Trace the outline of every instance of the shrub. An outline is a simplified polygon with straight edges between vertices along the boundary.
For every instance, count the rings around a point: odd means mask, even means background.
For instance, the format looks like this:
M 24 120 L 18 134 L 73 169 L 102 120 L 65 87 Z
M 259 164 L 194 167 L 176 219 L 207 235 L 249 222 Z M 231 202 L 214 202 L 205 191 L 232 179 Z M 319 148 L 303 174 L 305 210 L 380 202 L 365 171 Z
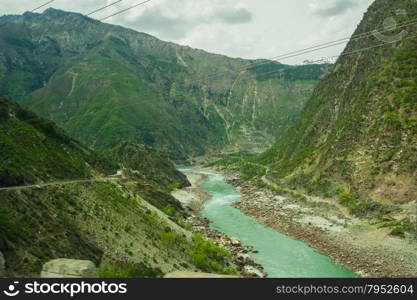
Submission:
M 195 234 L 192 239 L 193 241 L 191 249 L 191 256 L 195 265 L 203 271 L 207 272 L 211 272 L 223 274 L 236 274 L 235 270 L 226 266 L 230 257 L 227 251 L 223 249 L 209 241 L 204 239 L 201 235 Z
M 98 268 L 97 272 L 100 278 L 161 278 L 164 274 L 160 268 L 152 268 L 146 265 L 146 264 L 142 262 L 137 264 L 129 263 L 120 263 L 113 265 L 105 266 Z
M 392 235 L 396 236 L 405 237 L 405 231 L 404 227 L 399 225 L 400 226 L 396 226 L 392 229 L 391 234 Z
M 346 193 L 343 193 L 339 194 L 339 199 L 341 204 L 349 209 L 350 213 L 351 213 L 359 217 L 363 217 L 377 212 L 381 212 L 385 209 L 384 208 L 381 204 L 374 202 L 362 200 L 360 200 L 358 196 L 351 194 Z
M 175 208 L 170 205 L 167 205 L 163 210 L 164 213 L 169 216 L 174 216 L 175 214 Z
M 184 240 L 178 235 L 172 232 L 164 231 L 158 234 L 161 240 L 165 245 L 173 247 L 171 246 L 173 246 L 182 244 Z

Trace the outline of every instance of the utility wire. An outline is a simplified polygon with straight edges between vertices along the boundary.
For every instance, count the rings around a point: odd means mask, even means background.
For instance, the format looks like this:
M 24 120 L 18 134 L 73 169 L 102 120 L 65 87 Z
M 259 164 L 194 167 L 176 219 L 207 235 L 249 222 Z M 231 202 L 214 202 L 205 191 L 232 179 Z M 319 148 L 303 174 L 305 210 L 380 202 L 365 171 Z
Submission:
M 310 53 L 321 50 L 340 45 L 346 43 L 355 41 L 369 37 L 374 35 L 375 30 L 371 30 L 373 31 L 365 32 L 360 34 L 354 35 L 350 38 L 348 37 L 324 43 L 298 50 L 272 57 L 262 62 L 257 62 L 249 64 L 243 68 L 233 72 L 240 72 L 252 67 L 268 64 L 272 61 L 281 60 L 290 58 Z M 396 26 L 395 30 L 408 26 L 412 25 L 417 24 L 417 18 L 398 24 L 401 26 Z M 206 77 L 210 78 L 218 75 L 230 73 L 225 71 L 223 72 L 214 73 Z M 378 32 L 382 33 L 394 30 L 390 28 L 389 29 L 379 30 Z
M 359 49 L 352 51 L 346 52 L 339 55 L 327 57 L 325 58 L 329 59 L 336 59 L 341 57 L 353 55 L 358 53 L 387 45 L 388 44 L 393 44 L 399 42 L 401 42 L 405 40 L 417 37 L 417 35 L 411 35 L 413 36 L 406 37 L 400 40 L 394 41 L 386 42 L 373 46 Z M 276 70 L 265 73 L 261 73 L 260 75 L 262 76 L 272 74 L 278 72 L 284 72 L 287 70 L 283 69 L 278 69 L 280 70 Z M 312 62 L 315 63 L 319 63 L 321 62 L 323 58 Z M 309 65 L 307 64 L 300 64 L 302 65 L 298 65 L 298 66 Z
M 116 1 L 110 4 L 103 7 L 97 9 L 91 12 L 86 14 L 86 16 L 89 16 L 98 12 L 114 5 L 123 1 L 124 0 L 119 0 L 117 1 Z
M 125 9 L 119 11 L 115 13 L 101 19 L 99 20 L 102 21 L 108 19 L 112 17 L 123 13 L 127 11 L 152 1 L 153 0 L 148 0 L 141 2 Z
M 30 12 L 34 12 L 39 9 L 55 1 L 56 0 L 53 0 L 49 1 L 31 10 Z M 0 23 L 0 27 L 1 27 L 7 24 L 7 22 L 2 22 L 4 23 Z
M 52 0 L 50 1 L 49 1 L 41 5 L 40 6 L 35 8 L 30 11 L 30 12 L 34 12 L 39 9 L 55 1 L 56 0 Z

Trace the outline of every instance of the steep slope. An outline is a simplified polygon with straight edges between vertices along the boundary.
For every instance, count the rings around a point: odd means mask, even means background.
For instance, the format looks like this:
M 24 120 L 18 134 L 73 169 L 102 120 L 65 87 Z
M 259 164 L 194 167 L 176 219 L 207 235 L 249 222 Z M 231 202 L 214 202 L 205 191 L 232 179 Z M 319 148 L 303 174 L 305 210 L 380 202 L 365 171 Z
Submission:
M 117 164 L 105 159 L 71 138 L 51 122 L 40 118 L 30 111 L 21 108 L 17 105 L 10 102 L 0 95 L 0 155 L 2 159 L 0 165 L 0 187 L 33 184 L 54 180 L 67 179 L 87 179 L 98 173 L 113 174 L 117 171 Z
M 162 210 L 169 215 L 174 215 L 176 211 L 183 213 L 183 209 L 181 205 L 170 193 L 172 190 L 189 186 L 190 184 L 184 174 L 176 170 L 175 165 L 160 154 L 148 146 L 136 144 L 129 142 L 122 142 L 120 145 L 109 151 L 108 156 L 113 158 L 119 163 L 125 175 L 134 180 L 131 185 L 137 192 L 143 198 L 156 207 Z
M 129 173 L 129 175 L 143 181 L 156 183 L 160 185 L 164 185 L 167 189 L 168 187 L 183 188 L 189 186 L 189 183 L 186 176 L 182 173 L 176 170 L 175 165 L 162 156 L 162 154 L 145 145 L 136 144 L 129 142 L 124 142 L 111 150 L 110 150 L 108 155 L 110 156 L 120 163 L 124 170 Z
M 372 35 L 364 38 L 351 40 L 331 72 L 317 87 L 296 124 L 273 148 L 261 155 L 258 161 L 267 166 L 267 177 L 277 183 L 331 197 L 337 197 L 354 212 L 359 215 L 376 214 L 384 215 L 395 210 L 399 205 L 416 200 L 417 196 L 417 70 L 417 50 L 416 27 L 413 25 L 383 34 L 396 37 L 402 30 L 407 32 L 405 38 L 380 46 L 383 42 Z M 371 6 L 356 31 L 355 35 L 381 28 L 384 20 L 394 15 L 398 22 L 408 22 L 416 18 L 417 5 L 415 1 L 401 0 L 397 1 L 377 0 Z
M 314 87 L 324 74 L 326 66 L 292 67 L 271 62 L 265 67 L 248 68 L 249 64 L 264 62 L 230 58 L 161 41 L 151 36 L 116 26 L 101 23 L 78 14 L 51 9 L 41 14 L 26 13 L 22 16 L 8 16 L 0 18 L 6 23 L 0 29 L 0 91 L 19 101 L 43 116 L 55 121 L 66 129 L 71 135 L 100 150 L 111 148 L 125 140 L 149 145 L 168 154 L 172 158 L 179 160 L 213 151 L 219 151 L 229 146 L 233 149 L 239 147 L 254 151 L 265 149 L 292 121 L 299 113 Z
M 69 137 L 53 124 L 38 117 L 0 96 L 0 154 L 3 159 L 0 170 L 0 251 L 5 255 L 7 276 L 39 276 L 42 265 L 49 260 L 61 257 L 92 260 L 98 265 L 102 276 L 143 277 L 158 277 L 174 270 L 195 270 L 224 273 L 230 273 L 228 254 L 223 250 L 184 229 L 186 225 L 181 215 L 181 208 L 174 203 L 165 184 L 169 181 L 161 175 L 164 171 L 173 176 L 172 182 L 183 184 L 187 183 L 169 162 L 164 162 L 160 156 L 153 157 L 153 153 L 142 147 L 142 152 L 148 162 L 140 163 L 141 157 L 135 157 L 135 164 L 131 166 L 143 174 L 149 169 L 150 177 L 142 178 L 137 184 L 146 184 L 147 178 L 153 178 L 149 182 L 152 201 L 143 198 L 136 185 L 136 177 L 125 174 L 125 178 L 104 175 L 116 173 L 118 165 L 110 162 Z M 166 215 L 147 201 L 166 205 L 172 204 Z

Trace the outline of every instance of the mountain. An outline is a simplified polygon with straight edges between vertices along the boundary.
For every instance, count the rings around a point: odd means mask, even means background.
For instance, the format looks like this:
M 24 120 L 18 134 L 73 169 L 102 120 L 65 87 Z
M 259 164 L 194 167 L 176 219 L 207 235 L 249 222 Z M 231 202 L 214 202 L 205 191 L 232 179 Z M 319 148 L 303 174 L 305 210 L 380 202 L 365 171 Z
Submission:
M 365 35 L 360 38 L 352 38 L 329 74 L 319 83 L 294 126 L 270 149 L 254 160 L 266 167 L 255 167 L 254 174 L 267 173 L 267 179 L 285 186 L 338 199 L 358 215 L 385 215 L 396 210 L 399 206 L 417 200 L 417 76 L 417 50 L 416 25 L 411 25 L 394 31 L 384 31 L 385 42 L 372 34 Z M 400 0 L 396 1 L 378 0 L 372 4 L 355 32 L 356 37 L 382 27 L 383 22 L 394 14 L 398 23 L 409 22 L 416 17 L 417 5 L 415 1 Z M 406 33 L 405 37 L 396 39 Z
M 227 252 L 187 230 L 187 224 L 184 219 L 182 208 L 169 193 L 173 188 L 190 184 L 173 165 L 154 151 L 144 146 L 124 143 L 115 150 L 118 155 L 100 155 L 71 138 L 51 122 L 43 119 L 0 96 L 0 186 L 0 251 L 5 257 L 7 275 L 11 277 L 38 277 L 43 264 L 50 260 L 58 258 L 86 259 L 94 262 L 99 268 L 99 274 L 103 277 L 158 277 L 175 270 L 190 270 L 223 273 L 233 272 Z M 113 176 L 119 168 L 123 168 L 123 176 Z M 127 154 L 132 154 L 132 163 L 123 160 Z M 156 203 L 164 212 L 149 203 Z
M 108 150 L 127 140 L 140 144 L 146 144 L 176 160 L 184 160 L 190 157 L 226 150 L 245 149 L 251 151 L 259 151 L 271 145 L 299 114 L 313 89 L 328 69 L 329 65 L 290 66 L 271 61 L 235 59 L 159 40 L 149 35 L 120 27 L 102 23 L 79 14 L 48 8 L 43 14 L 27 13 L 20 16 L 2 16 L 0 20 L 3 24 L 0 28 L 0 91 L 44 117 L 51 119 L 68 131 L 71 135 L 97 150 Z

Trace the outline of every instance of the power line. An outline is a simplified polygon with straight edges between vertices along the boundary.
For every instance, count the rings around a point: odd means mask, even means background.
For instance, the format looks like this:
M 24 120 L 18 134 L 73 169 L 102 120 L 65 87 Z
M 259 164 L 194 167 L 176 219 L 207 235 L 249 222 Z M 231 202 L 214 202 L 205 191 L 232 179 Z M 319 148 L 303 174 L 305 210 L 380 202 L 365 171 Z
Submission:
M 417 35 L 411 35 L 413 36 L 406 37 L 399 41 L 392 41 L 386 42 L 376 45 L 369 47 L 363 48 L 348 52 L 343 53 L 339 55 L 327 57 L 329 59 L 336 59 L 345 56 L 353 55 L 358 53 L 387 45 L 388 44 L 392 44 L 409 39 L 417 37 Z M 261 73 L 261 75 L 267 75 L 282 71 L 286 72 L 285 71 L 284 69 L 279 69 L 281 70 L 277 70 L 271 71 L 267 73 Z M 313 61 L 313 63 L 316 62 L 320 62 L 321 59 L 317 61 Z
M 405 40 L 416 37 L 416 35 L 412 35 L 414 36 L 405 37 L 400 40 L 390 41 L 385 42 L 378 45 L 369 47 L 363 48 L 348 52 L 343 53 L 339 55 L 329 57 L 327 57 L 331 59 L 338 58 L 344 56 L 355 54 L 359 52 L 360 52 L 376 48 L 383 46 L 387 44 L 391 44 Z M 285 57 L 281 58 L 283 59 L 286 59 L 301 55 L 307 53 L 299 53 L 301 54 L 292 55 Z M 411 25 L 416 24 L 417 22 L 413 22 L 413 23 L 408 24 L 408 26 Z
M 100 19 L 100 21 L 102 21 L 112 17 L 118 15 L 134 8 L 140 6 L 149 2 L 153 0 L 147 0 L 142 2 L 141 2 L 125 9 L 119 11 L 104 18 Z
M 238 72 L 246 70 L 248 68 L 268 64 L 272 61 L 281 60 L 286 59 L 321 50 L 340 45 L 346 43 L 356 41 L 374 35 L 375 29 L 374 30 L 354 35 L 350 38 L 348 37 L 324 43 L 298 50 L 276 56 L 270 58 L 265 61 L 261 62 L 257 62 L 246 65 L 245 67 L 234 72 Z M 404 27 L 412 25 L 417 24 L 417 18 L 400 23 L 400 26 L 396 26 L 395 30 L 396 29 L 404 28 Z M 230 72 L 225 71 L 223 72 L 214 73 L 205 77 L 209 78 L 214 77 L 217 75 L 226 74 Z M 388 29 L 381 30 L 377 32 L 383 33 L 394 30 L 390 28 Z
M 392 42 L 385 42 L 381 44 L 374 46 L 358 49 L 354 51 L 344 53 L 340 55 L 336 56 L 328 57 L 331 58 L 337 58 L 341 56 L 353 55 L 354 54 L 372 49 L 379 47 L 381 47 L 388 44 L 392 44 L 397 42 L 399 41 L 396 41 Z M 107 114 L 111 114 L 117 110 L 133 105 L 137 105 L 135 104 L 126 104 L 128 105 L 123 105 L 116 108 L 114 108 Z M 262 74 L 260 75 L 266 75 L 271 74 L 277 72 L 281 71 L 280 70 L 276 70 L 271 72 Z M 404 40 L 409 39 L 415 37 L 417 37 L 417 35 L 415 35 L 402 39 Z M 101 128 L 97 134 L 97 136 L 100 136 L 102 133 L 103 128 Z
M 56 0 L 52 0 L 50 1 L 49 1 L 41 5 L 40 6 L 35 8 L 30 11 L 33 12 L 51 3 L 55 1 Z
M 39 9 L 55 1 L 56 0 L 52 0 L 50 1 L 49 1 L 31 10 L 30 11 L 30 12 L 34 12 Z M 1 27 L 7 24 L 7 22 L 2 22 L 4 23 L 0 23 L 0 27 Z
M 123 1 L 124 0 L 119 0 L 117 1 L 116 1 L 110 4 L 103 7 L 97 9 L 91 12 L 86 14 L 86 16 L 89 16 L 98 12 L 114 5 Z
M 55 2 L 55 0 L 51 0 L 31 10 L 30 11 L 30 12 L 34 12 L 39 9 L 53 2 Z M 0 23 L 0 27 L 7 24 L 7 22 L 2 22 L 4 23 Z

